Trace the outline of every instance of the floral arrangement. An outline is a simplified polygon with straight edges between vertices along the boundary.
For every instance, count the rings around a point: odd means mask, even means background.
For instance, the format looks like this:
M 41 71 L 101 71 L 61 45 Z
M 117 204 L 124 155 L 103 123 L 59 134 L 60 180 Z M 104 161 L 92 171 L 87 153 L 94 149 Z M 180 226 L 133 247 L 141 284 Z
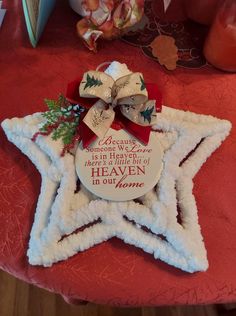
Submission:
M 70 0 L 71 6 L 77 10 L 84 18 L 77 23 L 77 32 L 79 36 L 84 42 L 89 49 L 95 52 L 97 51 L 97 40 L 100 36 L 105 39 L 112 39 L 122 35 L 126 30 L 140 21 L 143 16 L 144 10 L 144 0 Z M 171 1 L 172 0 L 163 0 L 165 9 L 166 11 Z
M 82 38 L 84 42 L 91 51 L 96 51 L 97 47 L 96 42 L 99 37 L 107 39 L 111 39 L 119 36 L 129 27 L 137 23 L 142 17 L 144 9 L 144 0 L 128 0 L 124 1 L 114 0 L 82 0 L 81 3 L 81 8 L 84 13 L 84 18 L 77 23 L 77 29 L 78 35 Z

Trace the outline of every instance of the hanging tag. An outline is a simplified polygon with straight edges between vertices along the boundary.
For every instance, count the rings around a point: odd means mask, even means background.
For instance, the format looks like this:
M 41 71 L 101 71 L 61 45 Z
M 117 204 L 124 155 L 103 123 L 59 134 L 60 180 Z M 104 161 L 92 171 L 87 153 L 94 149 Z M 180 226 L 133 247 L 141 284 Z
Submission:
M 155 132 L 151 132 L 149 144 L 145 146 L 122 129 L 117 131 L 110 128 L 106 135 L 103 139 L 97 139 L 90 147 L 83 149 L 80 143 L 76 153 L 76 169 L 79 179 L 88 190 L 98 196 L 104 199 L 114 201 L 122 201 L 131 200 L 142 196 L 152 189 L 157 183 L 161 175 L 162 167 L 163 150 L 158 140 L 158 134 Z
M 103 138 L 105 136 L 111 125 L 114 120 L 115 114 L 114 110 L 110 107 L 106 110 L 106 104 L 103 100 L 99 100 L 91 107 L 86 115 L 83 120 L 83 121 L 99 138 Z

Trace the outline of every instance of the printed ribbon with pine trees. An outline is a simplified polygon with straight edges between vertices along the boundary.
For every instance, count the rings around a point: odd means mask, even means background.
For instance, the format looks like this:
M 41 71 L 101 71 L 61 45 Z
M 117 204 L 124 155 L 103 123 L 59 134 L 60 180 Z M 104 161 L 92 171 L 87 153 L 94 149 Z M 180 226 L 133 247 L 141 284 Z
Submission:
M 116 81 L 106 73 L 98 71 L 89 71 L 84 74 L 83 78 L 74 81 L 68 84 L 66 96 L 60 95 L 58 100 L 45 100 L 49 110 L 41 115 L 45 118 L 45 122 L 38 132 L 31 138 L 35 141 L 39 135 L 51 135 L 53 140 L 61 139 L 64 145 L 62 155 L 73 149 L 78 141 L 82 141 L 85 149 L 98 137 L 103 138 L 109 128 L 117 129 L 124 129 L 144 144 L 148 144 L 150 134 L 152 125 L 156 122 L 156 113 L 161 112 L 162 104 L 162 100 L 161 95 L 156 85 L 152 83 L 145 83 L 142 73 L 132 73 L 120 78 Z

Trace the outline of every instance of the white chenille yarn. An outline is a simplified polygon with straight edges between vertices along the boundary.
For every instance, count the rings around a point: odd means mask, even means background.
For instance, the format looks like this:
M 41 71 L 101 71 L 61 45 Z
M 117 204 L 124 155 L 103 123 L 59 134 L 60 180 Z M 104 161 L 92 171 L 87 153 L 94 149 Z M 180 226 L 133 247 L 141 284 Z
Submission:
M 231 128 L 230 122 L 209 116 L 196 114 L 182 111 L 163 106 L 162 112 L 158 114 L 156 124 L 153 129 L 158 130 L 159 136 L 164 152 L 162 175 L 156 187 L 139 199 L 142 204 L 134 201 L 120 202 L 112 202 L 100 199 L 89 192 L 82 185 L 78 193 L 75 193 L 77 177 L 75 169 L 74 156 L 70 154 L 60 157 L 63 146 L 62 142 L 52 140 L 50 136 L 38 136 L 35 143 L 30 139 L 38 131 L 43 118 L 40 112 L 21 118 L 6 119 L 2 122 L 2 126 L 9 140 L 17 146 L 35 165 L 41 174 L 42 178 L 41 192 L 38 201 L 27 254 L 31 265 L 37 265 L 50 266 L 54 263 L 68 258 L 79 252 L 94 246 L 115 236 L 127 243 L 143 249 L 147 253 L 153 254 L 155 258 L 188 272 L 205 271 L 208 266 L 206 251 L 198 222 L 198 216 L 196 202 L 192 192 L 193 186 L 193 178 L 206 160 L 228 135 Z M 98 221 L 80 232 L 72 234 L 77 228 Z M 181 210 L 181 225 L 177 221 L 177 202 Z M 181 164 L 182 160 L 200 143 L 197 149 Z M 148 227 L 149 231 L 142 230 L 142 226 Z M 61 239 L 65 234 L 69 237 Z

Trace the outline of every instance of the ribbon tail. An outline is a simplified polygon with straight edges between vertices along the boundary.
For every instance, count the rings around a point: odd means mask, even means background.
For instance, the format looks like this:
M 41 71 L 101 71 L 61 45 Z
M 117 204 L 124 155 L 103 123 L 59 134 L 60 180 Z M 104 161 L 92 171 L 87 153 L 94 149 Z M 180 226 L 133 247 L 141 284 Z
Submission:
M 122 115 L 122 114 L 118 108 L 116 111 L 116 117 L 115 122 L 118 122 L 118 125 L 121 125 L 121 128 L 125 129 L 126 131 L 145 145 L 146 145 L 150 142 L 149 141 L 151 130 L 151 126 L 142 126 L 135 123 L 129 120 L 129 119 Z
M 81 137 L 82 142 L 83 146 L 83 148 L 87 148 L 92 142 L 96 140 L 97 136 L 82 120 L 78 126 L 78 130 L 79 134 Z
M 145 145 L 147 145 L 149 142 L 150 135 L 151 131 L 151 127 L 149 126 L 144 126 L 146 127 L 140 126 L 130 121 L 129 122 L 128 124 L 125 124 L 125 128 L 124 129 L 128 131 L 130 134 L 136 138 Z
M 112 107 L 109 107 L 107 110 L 106 107 L 107 106 L 105 102 L 101 100 L 99 100 L 91 107 L 85 116 L 83 120 L 83 121 L 100 139 L 105 138 L 104 137 L 111 126 L 113 122 L 115 117 L 115 113 Z
M 152 83 L 146 83 L 146 87 L 148 92 L 148 96 L 149 100 L 155 100 L 156 102 L 156 112 L 161 112 L 162 110 L 162 95 L 158 88 L 156 84 Z

